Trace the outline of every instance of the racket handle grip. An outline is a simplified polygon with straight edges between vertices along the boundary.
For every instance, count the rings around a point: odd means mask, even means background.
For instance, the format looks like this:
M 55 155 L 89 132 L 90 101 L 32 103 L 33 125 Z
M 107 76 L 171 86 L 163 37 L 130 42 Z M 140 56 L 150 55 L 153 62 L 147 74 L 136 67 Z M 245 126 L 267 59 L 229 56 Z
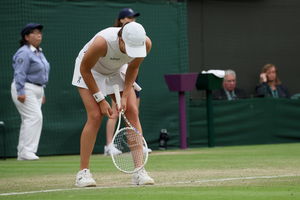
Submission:
M 121 104 L 121 99 L 120 94 L 119 85 L 115 84 L 116 85 L 113 85 L 114 92 L 116 100 L 117 106 L 120 110 Z

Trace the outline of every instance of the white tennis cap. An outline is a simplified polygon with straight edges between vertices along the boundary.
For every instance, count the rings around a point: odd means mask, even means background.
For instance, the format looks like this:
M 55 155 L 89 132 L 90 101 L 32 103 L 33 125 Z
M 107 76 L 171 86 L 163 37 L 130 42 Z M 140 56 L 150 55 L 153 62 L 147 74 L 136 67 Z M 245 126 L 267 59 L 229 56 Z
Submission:
M 125 43 L 125 47 L 127 55 L 134 58 L 139 57 L 146 57 L 146 33 L 142 25 L 138 23 L 134 22 L 131 22 L 127 24 L 123 27 L 122 36 L 122 38 Z

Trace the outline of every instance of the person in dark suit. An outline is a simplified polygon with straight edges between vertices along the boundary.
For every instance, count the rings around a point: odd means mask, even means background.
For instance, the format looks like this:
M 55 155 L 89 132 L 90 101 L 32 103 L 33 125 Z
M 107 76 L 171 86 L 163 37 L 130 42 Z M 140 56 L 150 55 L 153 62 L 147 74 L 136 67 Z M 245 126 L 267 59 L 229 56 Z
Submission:
M 247 98 L 245 91 L 236 87 L 236 75 L 235 71 L 229 69 L 225 71 L 225 75 L 223 79 L 223 88 L 218 90 L 213 91 L 213 99 L 218 100 L 235 100 L 245 98 Z
M 273 64 L 267 64 L 263 66 L 260 76 L 260 84 L 256 86 L 256 96 L 259 97 L 264 97 L 283 98 L 288 98 L 291 96 L 290 95 L 287 88 L 283 85 L 282 85 L 280 80 L 277 74 L 277 69 L 275 65 Z

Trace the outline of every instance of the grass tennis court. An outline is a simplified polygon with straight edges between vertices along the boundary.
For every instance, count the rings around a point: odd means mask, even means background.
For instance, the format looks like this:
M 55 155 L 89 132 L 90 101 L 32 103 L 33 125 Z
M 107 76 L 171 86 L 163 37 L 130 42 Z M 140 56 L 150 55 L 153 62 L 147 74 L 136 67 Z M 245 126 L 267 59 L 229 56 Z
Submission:
M 79 155 L 42 157 L 38 161 L 32 161 L 22 162 L 15 159 L 0 160 L 0 199 L 10 200 L 15 199 L 29 200 L 41 199 L 45 200 L 50 199 L 58 200 L 63 199 L 79 200 L 84 199 L 154 199 L 158 200 L 200 199 L 241 199 L 245 200 L 252 199 L 281 199 L 300 199 L 300 161 L 299 157 L 300 143 L 291 144 L 261 145 L 208 148 L 202 148 L 182 150 L 154 151 L 150 156 L 147 169 L 156 182 L 155 186 L 131 186 L 131 176 L 117 171 L 113 165 L 110 158 L 102 155 L 92 155 L 91 169 L 98 186 L 94 188 L 78 189 L 74 187 L 75 175 L 78 171 Z

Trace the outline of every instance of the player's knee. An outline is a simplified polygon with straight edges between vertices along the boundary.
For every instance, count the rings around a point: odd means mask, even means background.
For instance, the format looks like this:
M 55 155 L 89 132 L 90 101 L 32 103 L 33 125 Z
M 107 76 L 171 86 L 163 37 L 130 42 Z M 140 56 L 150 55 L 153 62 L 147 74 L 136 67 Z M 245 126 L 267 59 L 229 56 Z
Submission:
M 88 116 L 88 120 L 90 120 L 92 122 L 96 123 L 100 123 L 102 119 L 103 116 L 102 116 L 100 112 L 92 111 L 94 112 L 89 113 Z
M 133 111 L 134 113 L 134 115 L 138 116 L 139 114 L 139 110 L 136 106 Z
M 132 106 L 132 108 L 131 106 L 129 110 L 128 108 L 128 114 L 129 112 L 131 116 L 138 116 L 139 115 L 139 111 L 137 107 L 136 106 Z

